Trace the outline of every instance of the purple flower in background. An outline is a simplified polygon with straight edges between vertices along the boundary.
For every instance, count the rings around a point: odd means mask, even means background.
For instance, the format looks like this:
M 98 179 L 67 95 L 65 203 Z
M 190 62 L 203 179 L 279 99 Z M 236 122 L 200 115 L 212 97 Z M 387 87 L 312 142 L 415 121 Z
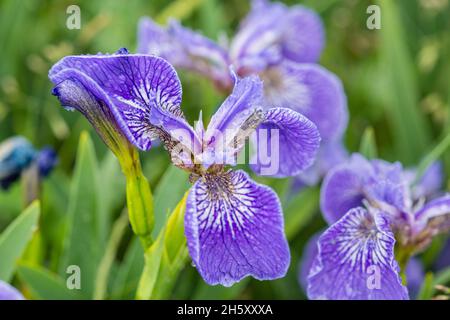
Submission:
M 0 280 L 0 300 L 24 300 L 24 298 L 22 294 L 16 289 L 7 283 Z
M 158 138 L 169 151 L 173 164 L 191 173 L 190 179 L 194 184 L 189 193 L 186 206 L 185 229 L 189 252 L 196 267 L 207 283 L 229 286 L 249 275 L 261 280 L 278 278 L 284 275 L 289 265 L 290 255 L 284 232 L 282 209 L 275 191 L 254 181 L 242 170 L 232 171 L 227 166 L 237 164 L 237 155 L 244 146 L 246 139 L 252 135 L 258 149 L 265 148 L 275 137 L 279 150 L 271 150 L 270 158 L 276 157 L 276 165 L 270 175 L 285 176 L 297 174 L 312 164 L 320 142 L 319 132 L 314 124 L 302 115 L 290 109 L 282 108 L 266 108 L 261 81 L 257 77 L 235 78 L 234 89 L 212 118 L 205 130 L 201 118 L 193 128 L 187 122 L 180 107 L 181 99 L 181 84 L 173 67 L 163 59 L 154 56 L 125 54 L 123 50 L 117 55 L 73 56 L 64 58 L 53 67 L 49 75 L 56 86 L 54 90 L 64 106 L 82 111 L 105 138 L 124 136 L 133 144 L 143 150 L 151 148 L 152 140 Z M 258 173 L 267 173 L 266 163 L 258 151 L 252 167 Z
M 8 189 L 11 185 L 13 183 L 19 179 L 24 171 L 36 162 L 40 179 L 48 176 L 55 166 L 57 162 L 57 156 L 54 150 L 49 147 L 45 147 L 39 151 L 34 148 L 28 140 L 20 136 L 7 139 L 0 144 L 0 188 L 4 189 Z
M 414 187 L 411 183 L 410 172 L 405 171 L 399 163 L 390 163 L 380 160 L 368 160 L 355 153 L 348 162 L 336 167 L 326 175 L 321 192 L 321 208 L 325 218 L 330 226 L 318 239 L 318 251 L 308 275 L 308 297 L 314 299 L 408 299 L 408 293 L 399 276 L 399 266 L 395 257 L 400 257 L 399 263 L 405 268 L 408 261 L 411 256 L 425 249 L 435 235 L 450 231 L 450 196 L 446 195 L 427 202 L 422 198 L 413 197 L 411 191 Z M 396 251 L 394 256 L 394 244 L 396 244 Z
M 210 79 L 220 88 L 229 92 L 233 86 L 234 81 L 228 70 L 231 64 L 239 76 L 258 75 L 264 81 L 264 97 L 267 106 L 289 108 L 301 113 L 317 125 L 322 138 L 323 145 L 316 161 L 316 165 L 297 178 L 306 185 L 315 184 L 334 165 L 342 160 L 345 152 L 337 149 L 342 148 L 342 137 L 347 125 L 348 115 L 346 98 L 341 82 L 334 74 L 317 64 L 324 45 L 324 29 L 319 16 L 311 10 L 299 5 L 290 7 L 280 3 L 271 3 L 265 0 L 253 0 L 251 13 L 241 22 L 239 29 L 228 45 L 220 45 L 198 33 L 185 28 L 175 21 L 171 21 L 167 28 L 163 28 L 148 18 L 143 18 L 139 24 L 138 37 L 138 52 L 161 55 L 175 66 L 196 72 Z M 339 152 L 339 157 L 334 156 Z

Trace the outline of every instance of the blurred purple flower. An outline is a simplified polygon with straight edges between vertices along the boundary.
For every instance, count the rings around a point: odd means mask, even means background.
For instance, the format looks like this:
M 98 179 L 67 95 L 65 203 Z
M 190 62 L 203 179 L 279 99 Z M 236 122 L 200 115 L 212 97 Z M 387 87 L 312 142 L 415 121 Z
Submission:
M 158 138 L 169 152 L 173 164 L 191 173 L 190 180 L 195 182 L 188 195 L 185 218 L 185 231 L 190 255 L 198 270 L 207 283 L 229 286 L 249 275 L 261 280 L 278 278 L 284 275 L 289 265 L 290 255 L 284 232 L 282 209 L 277 195 L 270 188 L 256 183 L 244 171 L 230 171 L 226 166 L 236 164 L 239 151 L 243 148 L 246 140 L 252 135 L 259 150 L 275 137 L 280 152 L 272 151 L 271 156 L 277 156 L 277 167 L 269 175 L 284 176 L 297 174 L 313 163 L 320 141 L 319 132 L 314 124 L 302 115 L 290 109 L 282 108 L 265 108 L 262 83 L 258 77 L 235 78 L 234 90 L 213 116 L 206 130 L 203 126 L 201 116 L 194 128 L 187 122 L 180 107 L 182 95 L 180 82 L 176 72 L 168 62 L 155 56 L 127 54 L 123 52 L 115 55 L 77 56 L 67 57 L 55 65 L 50 72 L 50 77 L 56 85 L 54 91 L 64 106 L 80 110 L 98 130 L 103 138 L 111 144 L 116 137 L 127 137 L 131 143 L 144 150 L 149 150 L 153 139 Z M 257 151 L 252 168 L 258 173 L 267 174 L 265 163 Z
M 43 178 L 49 174 L 57 163 L 57 156 L 54 150 L 49 147 L 46 147 L 39 151 L 34 148 L 28 140 L 21 136 L 17 136 L 5 140 L 0 145 L 0 188 L 7 189 L 16 181 L 20 178 L 24 170 L 31 166 L 33 163 L 37 162 L 40 177 Z
M 317 125 L 322 138 L 323 148 L 316 160 L 317 164 L 298 178 L 306 184 L 317 183 L 331 166 L 342 158 L 333 158 L 328 149 L 335 150 L 342 146 L 342 138 L 348 122 L 348 114 L 346 97 L 340 80 L 333 74 L 317 64 L 324 45 L 324 30 L 320 17 L 311 10 L 299 5 L 288 7 L 280 3 L 271 3 L 265 0 L 253 0 L 251 13 L 241 22 L 239 29 L 228 45 L 220 45 L 198 33 L 183 27 L 176 21 L 171 21 L 166 29 L 160 26 L 148 18 L 141 18 L 138 30 L 138 52 L 155 54 L 164 57 L 175 66 L 196 72 L 210 79 L 220 88 L 229 92 L 233 86 L 233 80 L 229 72 L 229 65 L 233 66 L 239 76 L 259 75 L 264 83 L 264 98 L 268 106 L 289 108 L 301 113 Z
M 0 280 L 0 300 L 24 300 L 24 298 L 22 294 L 16 289 L 7 283 Z
M 321 193 L 321 208 L 325 218 L 330 226 L 321 236 L 318 241 L 318 253 L 309 272 L 308 281 L 308 296 L 312 299 L 408 299 L 408 294 L 398 274 L 399 268 L 394 255 L 394 245 L 397 241 L 398 250 L 404 250 L 410 256 L 424 250 L 436 234 L 448 232 L 450 228 L 450 196 L 446 195 L 425 203 L 420 199 L 416 201 L 411 194 L 411 179 L 399 163 L 390 163 L 380 160 L 368 160 L 355 153 L 349 161 L 334 168 L 325 178 Z

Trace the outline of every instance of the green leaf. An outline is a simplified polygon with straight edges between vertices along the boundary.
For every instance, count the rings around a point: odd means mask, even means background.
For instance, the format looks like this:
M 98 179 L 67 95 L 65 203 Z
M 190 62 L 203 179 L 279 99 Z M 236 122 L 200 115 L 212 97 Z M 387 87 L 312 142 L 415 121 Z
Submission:
M 382 24 L 380 32 L 380 80 L 385 85 L 384 92 L 378 93 L 387 97 L 388 103 L 386 110 L 387 116 L 391 123 L 391 134 L 396 151 L 395 158 L 406 164 L 412 164 L 425 152 L 430 140 L 430 133 L 424 116 L 420 110 L 419 105 L 417 74 L 414 63 L 405 41 L 405 31 L 402 25 L 402 20 L 398 6 L 399 2 L 388 0 L 378 0 L 381 6 L 382 18 Z
M 303 190 L 291 200 L 284 211 L 285 221 L 285 229 L 286 235 L 288 239 L 292 239 L 312 218 L 319 210 L 319 202 L 320 192 L 319 188 L 315 187 L 311 187 Z
M 99 266 L 97 274 L 95 287 L 94 298 L 96 300 L 101 300 L 105 298 L 107 292 L 109 275 L 120 244 L 120 242 L 128 226 L 128 215 L 125 209 L 116 221 L 113 226 L 109 240 L 104 254 Z
M 133 299 L 135 296 L 135 292 L 138 285 L 141 274 L 144 267 L 144 252 L 138 238 L 134 237 L 129 245 L 123 261 L 118 267 L 114 282 L 113 281 L 112 299 Z
M 34 232 L 37 228 L 39 215 L 40 215 L 40 206 L 39 202 L 35 201 L 17 218 L 16 218 L 0 236 L 0 279 L 9 283 L 15 269 L 17 260 L 21 257 Z
M 427 169 L 428 167 L 441 157 L 444 152 L 449 148 L 450 144 L 450 132 L 429 152 L 428 152 L 418 166 L 417 171 L 415 182 L 421 181 L 420 180 Z
M 100 218 L 104 216 L 101 197 L 96 196 L 102 192 L 99 182 L 97 160 L 92 142 L 88 134 L 85 132 L 81 134 L 77 155 L 76 164 L 70 190 L 68 209 L 68 221 L 66 237 L 64 245 L 62 261 L 60 268 L 60 274 L 64 275 L 67 269 L 71 264 L 80 267 L 82 273 L 81 278 L 81 293 L 86 297 L 92 297 L 94 289 L 94 285 L 98 266 L 101 255 L 104 252 L 105 244 L 102 238 L 102 227 L 100 224 L 104 221 Z
M 372 127 L 367 127 L 364 132 L 361 141 L 360 145 L 359 152 L 368 159 L 372 159 L 377 158 L 378 155 L 377 148 L 374 131 Z
M 111 221 L 111 214 L 116 210 L 120 211 L 124 207 L 126 191 L 125 190 L 125 178 L 122 172 L 119 162 L 112 152 L 108 151 L 100 164 L 101 191 L 98 196 L 104 207 L 102 211 L 103 215 L 100 217 L 101 221 L 100 225 L 101 229 L 101 236 L 103 240 L 106 240 L 109 232 Z
M 184 196 L 170 216 L 165 228 L 161 232 L 154 244 L 145 252 L 145 267 L 139 285 L 137 296 L 138 299 L 158 299 L 167 298 L 182 267 L 183 267 L 187 257 L 187 252 L 186 239 L 184 235 L 184 216 L 187 196 L 189 196 L 187 191 Z
M 189 187 L 188 177 L 187 173 L 174 166 L 169 166 L 155 189 L 154 202 L 155 223 L 152 235 L 155 239 L 159 235 L 162 228 L 166 223 L 168 214 L 177 206 L 178 200 L 182 198 L 184 194 Z
M 428 300 L 433 298 L 437 293 L 436 286 L 440 285 L 443 286 L 447 286 L 450 282 L 450 267 L 449 267 L 435 274 L 430 272 L 426 274 L 422 287 L 418 296 L 418 299 L 423 300 Z
M 433 273 L 429 272 L 425 275 L 424 283 L 423 281 L 422 287 L 418 295 L 418 299 L 421 300 L 428 300 L 432 298 L 433 290 Z
M 41 267 L 35 266 L 20 265 L 18 268 L 18 274 L 20 279 L 27 285 L 31 292 L 33 298 L 47 300 L 68 300 L 79 299 L 81 298 L 77 292 L 77 291 L 68 289 L 63 279 L 56 275 Z

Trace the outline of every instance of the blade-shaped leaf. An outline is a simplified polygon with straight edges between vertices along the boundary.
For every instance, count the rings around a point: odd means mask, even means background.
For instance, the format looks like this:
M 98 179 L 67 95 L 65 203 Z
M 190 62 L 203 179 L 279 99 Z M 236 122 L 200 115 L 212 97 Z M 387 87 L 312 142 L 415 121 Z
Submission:
M 78 266 L 81 271 L 81 292 L 86 297 L 92 297 L 97 269 L 101 255 L 104 250 L 105 244 L 102 238 L 101 225 L 103 215 L 101 199 L 97 194 L 101 191 L 99 182 L 97 160 L 92 142 L 88 135 L 85 131 L 81 136 L 78 149 L 75 169 L 70 191 L 68 207 L 68 221 L 66 237 L 63 252 L 62 263 L 60 266 L 60 274 L 64 275 L 68 267 L 72 265 Z
M 17 260 L 21 257 L 28 243 L 32 237 L 33 233 L 37 228 L 39 215 L 40 215 L 40 206 L 39 202 L 34 202 L 18 217 L 14 220 L 0 236 L 0 279 L 7 282 L 11 279 L 15 268 Z
M 372 159 L 377 158 L 378 153 L 376 144 L 375 135 L 374 131 L 372 127 L 367 127 L 365 130 L 361 139 L 360 145 L 359 152 L 368 159 Z
M 393 141 L 396 153 L 396 158 L 406 164 L 412 164 L 425 152 L 429 142 L 429 129 L 424 117 L 419 108 L 419 104 L 417 74 L 412 58 L 405 41 L 405 34 L 399 9 L 398 2 L 389 0 L 379 0 L 383 14 L 382 19 L 380 51 L 381 55 L 380 66 L 380 81 L 384 82 L 384 92 L 379 93 L 387 97 L 389 105 L 386 106 L 386 111 L 391 122 L 392 134 Z
M 57 275 L 50 272 L 42 267 L 34 266 L 20 265 L 18 268 L 18 274 L 20 278 L 28 287 L 31 292 L 33 298 L 47 300 L 68 300 L 79 299 L 81 298 L 76 290 L 77 289 L 72 290 L 68 289 L 64 280 Z

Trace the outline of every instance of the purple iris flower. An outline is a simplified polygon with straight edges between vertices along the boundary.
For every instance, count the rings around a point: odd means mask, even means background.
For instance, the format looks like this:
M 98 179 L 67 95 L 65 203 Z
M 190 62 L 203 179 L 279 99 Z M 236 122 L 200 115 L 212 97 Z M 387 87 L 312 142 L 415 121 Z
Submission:
M 264 81 L 264 97 L 267 106 L 289 108 L 304 115 L 317 125 L 322 139 L 322 145 L 314 166 L 297 178 L 306 185 L 316 184 L 332 166 L 342 161 L 346 153 L 342 146 L 342 138 L 348 122 L 348 114 L 346 97 L 341 82 L 334 74 L 317 64 L 324 45 L 324 30 L 320 17 L 311 10 L 299 5 L 290 7 L 280 3 L 274 3 L 264 0 L 253 0 L 251 11 L 243 21 L 234 37 L 225 45 L 218 44 L 199 33 L 185 28 L 176 21 L 171 21 L 167 28 L 163 28 L 148 18 L 141 19 L 138 32 L 138 52 L 158 55 L 166 59 L 176 67 L 196 72 L 212 80 L 217 87 L 228 92 L 232 89 L 234 81 L 228 70 L 231 64 L 239 76 L 257 75 Z
M 125 136 L 133 144 L 143 150 L 149 150 L 153 139 L 158 138 L 168 151 L 175 166 L 189 172 L 193 185 L 187 199 L 185 218 L 185 233 L 191 258 L 198 271 L 209 285 L 221 284 L 228 286 L 249 275 L 260 280 L 279 278 L 285 274 L 290 262 L 289 248 L 284 234 L 283 217 L 279 199 L 272 189 L 254 182 L 243 170 L 231 171 L 228 166 L 237 164 L 237 155 L 252 134 L 257 149 L 264 148 L 276 137 L 277 151 L 271 149 L 270 157 L 277 157 L 277 166 L 271 175 L 284 176 L 297 174 L 312 164 L 320 142 L 319 132 L 314 124 L 304 116 L 290 109 L 282 108 L 267 108 L 264 101 L 262 82 L 258 77 L 235 78 L 235 84 L 231 94 L 216 112 L 205 130 L 201 117 L 194 128 L 187 122 L 180 107 L 182 93 L 179 79 L 171 64 L 156 56 L 127 54 L 123 51 L 114 55 L 71 56 L 63 59 L 50 70 L 49 76 L 56 86 L 54 90 L 64 106 L 81 111 L 105 137 Z M 266 161 L 256 153 L 252 167 L 258 173 L 266 173 Z
M 316 257 L 318 253 L 318 248 L 317 244 L 320 237 L 323 232 L 316 232 L 309 240 L 304 248 L 302 258 L 299 264 L 299 270 L 298 279 L 301 286 L 306 293 L 308 286 L 308 279 L 309 273 Z M 422 264 L 420 260 L 416 258 L 412 258 L 408 263 L 405 273 L 408 280 L 407 285 L 408 291 L 411 296 L 415 296 L 418 294 L 423 282 L 425 275 L 424 269 Z
M 445 195 L 427 202 L 423 197 L 415 198 L 410 190 L 414 190 L 410 177 L 410 172 L 403 170 L 399 163 L 390 163 L 380 160 L 367 160 L 360 155 L 354 154 L 349 161 L 334 168 L 326 175 L 321 192 L 321 209 L 330 227 L 322 234 L 317 242 L 317 252 L 308 275 L 308 297 L 312 299 L 409 299 L 408 292 L 399 275 L 399 262 L 405 267 L 408 258 L 424 250 L 435 235 L 450 231 L 450 195 Z
M 0 300 L 24 300 L 24 298 L 22 294 L 16 289 L 7 283 L 0 280 Z

